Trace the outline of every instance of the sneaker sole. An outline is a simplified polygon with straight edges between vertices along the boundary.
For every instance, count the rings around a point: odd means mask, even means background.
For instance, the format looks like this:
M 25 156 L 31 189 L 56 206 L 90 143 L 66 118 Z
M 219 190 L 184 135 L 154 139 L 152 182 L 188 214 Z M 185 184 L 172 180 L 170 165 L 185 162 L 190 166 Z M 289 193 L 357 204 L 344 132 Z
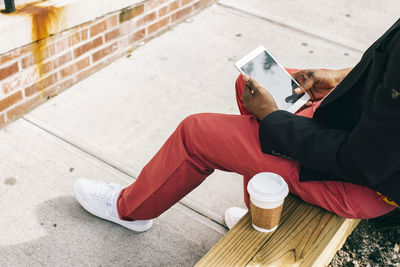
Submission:
M 93 215 L 94 215 L 102 219 L 107 220 L 113 222 L 133 231 L 138 232 L 144 232 L 150 229 L 152 226 L 153 221 L 151 220 L 147 225 L 141 226 L 134 226 L 127 222 L 100 214 L 88 206 L 85 201 L 80 197 L 79 190 L 78 191 L 75 184 L 74 186 L 75 196 L 80 205 L 87 211 Z

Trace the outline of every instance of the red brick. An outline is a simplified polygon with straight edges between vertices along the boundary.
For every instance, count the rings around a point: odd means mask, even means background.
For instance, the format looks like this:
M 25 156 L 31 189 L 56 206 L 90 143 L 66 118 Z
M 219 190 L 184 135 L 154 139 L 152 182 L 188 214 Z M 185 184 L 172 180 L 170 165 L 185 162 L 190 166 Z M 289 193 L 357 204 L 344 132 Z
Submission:
M 192 3 L 194 1 L 192 0 L 181 0 L 181 6 L 184 6 Z
M 43 42 L 39 41 L 31 45 L 29 53 L 26 57 L 22 58 L 22 68 L 24 69 L 29 67 L 35 64 L 46 61 L 46 59 L 50 58 L 56 54 L 56 49 L 55 44 L 51 44 L 47 45 Z
M 153 24 L 148 27 L 148 33 L 150 34 L 159 30 L 163 27 L 167 25 L 168 25 L 170 18 L 171 17 L 167 17 Z
M 163 4 L 168 2 L 168 0 L 150 0 L 145 3 L 145 10 L 146 12 L 162 5 Z
M 82 31 L 74 33 L 73 35 L 68 38 L 68 42 L 69 46 L 73 46 L 79 43 L 80 42 L 84 41 L 88 39 L 88 29 L 83 29 Z
M 25 95 L 28 97 L 40 91 L 42 91 L 54 84 L 58 81 L 57 73 L 54 73 L 54 74 L 47 76 L 49 77 L 44 78 L 36 83 L 26 88 L 25 89 Z
M 136 27 L 139 28 L 148 24 L 148 23 L 153 21 L 156 20 L 157 16 L 157 12 L 155 11 L 153 12 L 148 14 L 142 17 L 138 18 L 137 22 L 136 23 Z
M 114 53 L 110 56 L 106 58 L 102 61 L 104 64 L 105 65 L 112 63 L 112 62 L 121 57 L 126 55 L 126 51 L 120 51 L 120 50 L 115 53 Z
M 25 47 L 25 51 L 28 53 L 36 54 L 40 54 L 44 56 L 42 57 L 49 57 L 53 56 L 56 52 L 54 44 L 54 42 L 49 41 L 50 37 L 47 38 L 42 40 L 39 40 L 30 44 Z M 52 37 L 54 39 L 59 36 L 55 35 Z
M 0 64 L 3 64 L 7 62 L 17 58 L 26 53 L 26 49 L 22 48 L 18 48 L 4 54 L 0 56 Z
M 56 48 L 54 43 L 49 43 L 45 41 L 47 40 L 42 40 L 32 44 L 32 50 L 31 50 L 34 55 L 36 55 L 36 58 L 43 58 L 41 59 L 49 58 L 55 55 L 57 52 Z
M 39 83 L 43 86 L 41 87 L 46 88 L 58 82 L 58 78 L 57 73 L 55 73 L 48 76 L 49 77 L 43 78 Z
M 2 111 L 13 105 L 19 101 L 22 100 L 22 93 L 23 92 L 19 91 L 15 93 L 14 94 L 7 97 L 1 100 L 0 101 L 0 111 Z
M 56 54 L 56 48 L 54 43 L 47 42 L 46 40 L 41 40 L 37 46 L 38 47 L 33 46 L 33 51 L 35 51 L 35 49 L 40 48 L 41 52 L 42 50 L 42 55 L 45 57 L 50 57 Z
M 105 38 L 106 42 L 108 42 L 115 39 L 120 37 L 122 35 L 120 29 L 119 28 L 112 30 L 112 31 L 105 34 Z
M 105 63 L 100 61 L 100 62 L 92 66 L 88 69 L 85 70 L 78 74 L 77 73 L 77 77 L 78 81 L 79 81 L 87 77 L 97 71 L 103 67 L 104 67 Z
M 55 93 L 58 94 L 65 90 L 66 89 L 70 87 L 75 83 L 74 78 L 69 78 L 71 79 L 68 79 L 55 86 Z M 48 98 L 50 95 L 50 97 L 54 96 L 54 94 L 52 95 L 50 94 L 45 96 Z
M 144 10 L 144 5 L 142 4 L 143 5 L 135 6 L 135 7 L 122 10 L 120 14 L 119 15 L 119 22 L 122 23 L 140 15 L 143 14 Z
M 93 65 L 89 68 L 84 70 L 76 76 L 77 80 L 78 81 L 83 79 L 90 75 L 99 70 L 108 64 L 112 63 L 112 62 L 121 57 L 127 53 L 124 51 L 117 51 L 117 52 L 112 54 L 106 58 L 97 62 L 97 63 Z
M 88 35 L 89 29 L 85 28 L 86 29 L 79 29 L 82 27 L 80 26 L 73 28 L 73 32 L 72 32 L 64 39 L 55 43 L 56 50 L 57 52 L 61 52 L 66 49 L 88 39 Z
M 4 94 L 8 94 L 11 92 L 16 91 L 23 88 L 27 85 L 30 84 L 40 78 L 37 69 L 35 68 L 30 68 L 30 69 L 19 72 L 16 77 L 14 77 L 11 79 L 7 79 L 7 81 L 3 82 L 2 85 Z
M 0 64 L 3 64 L 14 59 L 16 59 L 20 57 L 29 52 L 31 52 L 32 48 L 32 44 L 15 49 L 4 54 L 0 57 Z
M 34 63 L 35 65 L 35 59 L 33 55 L 29 55 L 21 59 L 22 67 L 23 69 L 27 68 L 33 65 Z
M 129 36 L 129 42 L 132 43 L 136 42 L 143 38 L 146 34 L 145 29 L 143 29 L 139 31 L 134 33 Z
M 109 29 L 117 25 L 118 23 L 118 17 L 117 15 L 113 15 L 113 16 L 107 18 L 106 21 L 107 29 Z
M 90 36 L 91 38 L 103 32 L 107 29 L 107 26 L 106 21 L 102 21 L 102 22 L 96 24 L 90 27 Z
M 61 53 L 80 42 L 84 41 L 89 38 L 88 37 L 88 29 L 81 30 L 77 32 L 76 33 L 77 29 L 75 29 L 75 31 L 70 34 L 65 38 L 54 43 L 54 47 L 55 53 Z
M 117 42 L 116 42 L 111 45 L 96 52 L 92 55 L 93 62 L 96 62 L 101 59 L 109 55 L 117 50 L 118 50 L 119 46 Z
M 145 30 L 146 29 L 143 29 L 139 31 L 131 34 L 123 38 L 124 39 L 119 40 L 119 44 L 120 48 L 129 46 L 130 45 L 144 38 L 146 33 Z
M 167 14 L 175 10 L 179 7 L 178 1 L 175 1 L 170 4 L 159 9 L 158 14 L 159 12 L 159 17 L 162 17 Z
M 47 62 L 38 66 L 39 68 L 39 73 L 42 75 L 46 74 L 64 65 L 72 60 L 72 52 L 68 52 L 58 57 L 57 58 Z
M 70 78 L 52 87 L 48 88 L 42 92 L 40 96 L 45 99 L 49 99 L 57 95 L 74 84 L 75 83 L 75 79 L 74 78 Z
M 17 61 L 11 65 L 6 67 L 0 68 L 0 80 L 2 80 L 8 77 L 17 72 L 18 72 L 19 69 Z
M 130 20 L 120 25 L 118 28 L 120 31 L 120 35 L 121 37 L 129 34 L 136 30 L 136 25 L 135 27 L 136 20 Z
M 192 9 L 192 6 L 189 6 L 185 8 L 178 11 L 172 15 L 172 20 L 174 21 L 179 20 L 187 16 L 191 13 Z
M 158 10 L 159 17 L 161 17 L 168 13 L 168 7 L 170 6 L 165 6 L 161 8 Z
M 30 96 L 36 93 L 37 92 L 41 91 L 42 89 L 39 83 L 36 83 L 26 88 L 25 89 L 25 94 L 26 96 Z
M 5 118 L 4 114 L 1 114 L 0 117 L 0 129 L 3 125 L 4 127 L 5 122 Z
M 195 3 L 194 4 L 194 8 L 197 9 L 203 8 L 207 6 L 208 4 L 212 2 L 213 1 L 207 0 L 201 0 Z
M 18 118 L 22 116 L 27 113 L 35 107 L 39 105 L 43 101 L 40 95 L 34 98 L 27 101 L 15 107 L 7 112 L 7 121 L 13 120 Z
M 85 53 L 103 44 L 103 40 L 101 36 L 87 43 L 82 45 L 74 50 L 74 54 L 75 58 L 80 56 Z
M 59 40 L 56 42 L 54 44 L 56 54 L 61 53 L 68 49 L 69 47 L 69 43 L 68 38 L 63 38 L 65 39 Z
M 60 70 L 60 73 L 61 79 L 71 76 L 90 65 L 90 58 L 88 57 L 82 59 L 77 62 L 70 65 Z
M 72 60 L 72 53 L 71 51 L 66 53 L 65 54 L 60 56 L 57 58 L 53 60 L 52 59 L 53 64 L 53 68 L 57 68 L 67 63 Z
M 89 66 L 90 64 L 90 58 L 88 57 L 85 58 L 75 63 L 76 69 L 77 73 L 78 72 L 83 69 Z
M 74 27 L 74 31 L 68 34 L 65 34 L 66 37 L 62 39 L 59 37 L 55 43 L 54 45 L 55 47 L 55 51 L 58 55 L 58 53 L 62 53 L 66 50 L 75 45 L 79 43 L 88 39 L 88 29 L 79 30 L 75 28 Z
M 0 64 L 3 64 L 9 61 L 18 57 L 19 56 L 21 55 L 17 54 L 18 53 L 18 49 L 17 48 L 17 52 L 9 52 L 5 54 L 0 56 Z
M 75 72 L 75 64 L 72 64 L 60 70 L 60 78 L 63 79 L 67 77 L 72 76 Z

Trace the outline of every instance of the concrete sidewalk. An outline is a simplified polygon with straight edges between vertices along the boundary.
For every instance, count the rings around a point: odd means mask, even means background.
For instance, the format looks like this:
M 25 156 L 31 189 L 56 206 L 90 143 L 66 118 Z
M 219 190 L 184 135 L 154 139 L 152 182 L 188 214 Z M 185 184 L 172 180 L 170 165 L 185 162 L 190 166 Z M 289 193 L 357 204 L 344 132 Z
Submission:
M 199 187 L 155 221 L 153 228 L 146 233 L 138 234 L 92 216 L 83 210 L 73 197 L 72 182 L 79 177 L 116 182 L 126 185 L 134 181 L 140 170 L 151 158 L 183 118 L 193 113 L 210 112 L 238 114 L 234 92 L 234 81 L 238 74 L 233 65 L 236 60 L 260 44 L 265 45 L 284 66 L 303 68 L 340 68 L 355 65 L 366 47 L 395 21 L 400 5 L 395 1 L 389 1 L 386 13 L 382 13 L 372 4 L 365 6 L 362 0 L 354 1 L 350 9 L 345 0 L 337 1 L 336 9 L 328 5 L 316 8 L 317 1 L 295 1 L 290 8 L 279 2 L 250 0 L 245 7 L 240 0 L 224 0 L 140 47 L 129 56 L 120 59 L 0 131 L 0 195 L 2 207 L 0 211 L 0 265 L 5 266 L 85 266 L 89 265 L 116 266 L 190 266 L 199 260 L 226 232 L 223 220 L 224 210 L 231 206 L 244 206 L 241 176 L 217 171 Z M 304 11 L 313 12 L 312 20 Z M 370 23 L 367 17 L 379 23 Z M 368 30 L 363 29 L 368 22 Z

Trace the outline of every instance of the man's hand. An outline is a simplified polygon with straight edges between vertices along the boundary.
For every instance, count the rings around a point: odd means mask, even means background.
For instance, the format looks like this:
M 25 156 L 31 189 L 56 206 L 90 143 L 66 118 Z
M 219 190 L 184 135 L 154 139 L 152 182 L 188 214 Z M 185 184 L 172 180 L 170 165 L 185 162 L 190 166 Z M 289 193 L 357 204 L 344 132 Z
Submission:
M 301 86 L 293 91 L 297 94 L 300 94 L 306 92 L 310 95 L 310 101 L 305 105 L 311 105 L 312 101 L 319 100 L 326 96 L 337 84 L 341 82 L 344 78 L 353 68 L 346 68 L 348 69 L 334 70 L 327 70 L 309 69 L 300 71 L 296 73 L 292 74 L 292 76 Z
M 277 104 L 270 93 L 259 85 L 257 81 L 250 77 L 242 74 L 242 78 L 246 84 L 244 92 L 242 96 L 243 105 L 248 111 L 256 116 L 260 120 L 261 120 L 274 111 L 278 110 Z

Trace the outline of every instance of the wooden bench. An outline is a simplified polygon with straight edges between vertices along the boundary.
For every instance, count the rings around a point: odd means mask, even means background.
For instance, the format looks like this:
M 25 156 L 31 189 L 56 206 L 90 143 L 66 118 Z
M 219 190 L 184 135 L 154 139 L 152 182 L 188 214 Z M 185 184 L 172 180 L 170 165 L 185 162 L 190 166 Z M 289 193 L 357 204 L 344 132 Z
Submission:
M 361 220 L 345 219 L 320 208 L 306 203 L 294 195 L 289 195 L 285 202 L 280 223 L 278 229 L 272 233 L 262 233 L 257 231 L 252 228 L 250 215 L 248 212 L 196 265 L 197 267 L 204 266 L 306 266 L 325 266 L 329 264 L 338 249 L 340 249 L 348 236 Z

